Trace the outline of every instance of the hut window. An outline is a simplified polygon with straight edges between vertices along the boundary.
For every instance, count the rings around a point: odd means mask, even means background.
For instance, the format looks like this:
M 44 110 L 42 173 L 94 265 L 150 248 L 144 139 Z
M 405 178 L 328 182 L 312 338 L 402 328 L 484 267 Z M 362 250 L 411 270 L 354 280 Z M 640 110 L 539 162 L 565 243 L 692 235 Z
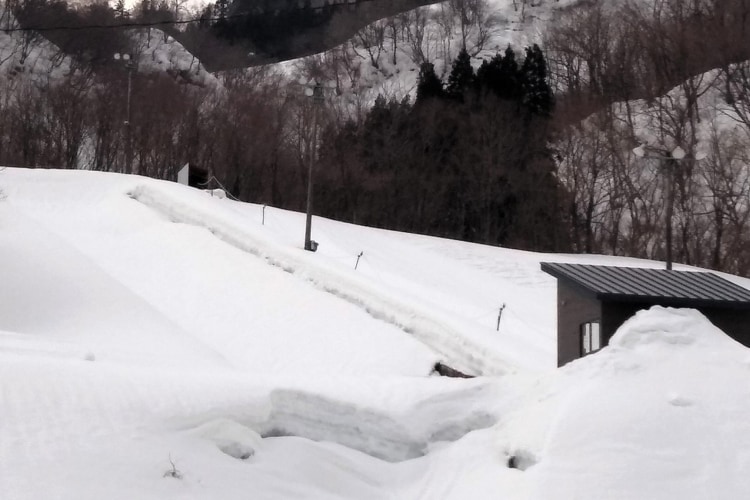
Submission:
M 600 322 L 596 321 L 594 322 L 588 322 L 581 325 L 582 354 L 585 355 L 596 351 L 601 348 Z

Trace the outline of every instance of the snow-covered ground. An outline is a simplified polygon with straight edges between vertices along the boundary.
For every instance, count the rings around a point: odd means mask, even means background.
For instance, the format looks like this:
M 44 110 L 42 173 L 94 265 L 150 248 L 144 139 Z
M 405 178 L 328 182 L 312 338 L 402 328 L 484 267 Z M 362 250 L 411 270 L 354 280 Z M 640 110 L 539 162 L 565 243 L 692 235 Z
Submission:
M 374 229 L 313 218 L 313 238 L 321 244 L 315 254 L 302 250 L 305 215 L 231 200 L 179 185 L 138 177 L 90 172 L 10 169 L 0 171 L 0 263 L 0 499 L 328 498 L 419 499 L 747 498 L 750 467 L 750 384 L 750 351 L 726 337 L 695 311 L 654 308 L 631 319 L 603 351 L 555 370 L 555 280 L 539 270 L 545 260 L 651 266 L 661 263 L 603 256 L 544 255 Z M 483 377 L 451 380 L 431 374 L 435 361 Z M 750 288 L 750 279 L 733 279 Z M 497 332 L 498 310 L 505 303 Z

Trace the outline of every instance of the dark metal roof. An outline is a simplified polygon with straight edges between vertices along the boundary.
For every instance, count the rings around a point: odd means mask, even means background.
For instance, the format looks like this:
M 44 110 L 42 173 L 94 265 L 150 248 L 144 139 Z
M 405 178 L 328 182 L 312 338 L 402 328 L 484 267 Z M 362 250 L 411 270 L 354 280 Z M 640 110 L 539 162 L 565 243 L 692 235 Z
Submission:
M 705 306 L 731 308 L 750 309 L 750 291 L 710 272 L 689 272 L 670 270 L 556 263 L 541 263 L 541 269 L 549 274 L 594 294 L 599 300 L 642 301 L 652 301 L 664 305 L 689 306 Z

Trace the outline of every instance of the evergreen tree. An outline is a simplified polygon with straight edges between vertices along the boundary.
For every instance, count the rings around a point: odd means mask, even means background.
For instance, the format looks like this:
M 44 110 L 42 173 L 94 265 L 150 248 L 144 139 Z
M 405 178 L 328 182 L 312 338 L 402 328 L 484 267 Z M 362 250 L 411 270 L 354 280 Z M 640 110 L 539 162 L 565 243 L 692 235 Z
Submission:
M 504 56 L 501 60 L 499 68 L 499 76 L 497 85 L 497 93 L 501 98 L 516 101 L 520 101 L 522 94 L 522 88 L 521 84 L 522 76 L 517 62 L 515 53 L 509 45 L 506 49 Z
M 498 80 L 499 68 L 502 57 L 497 53 L 490 61 L 485 60 L 478 69 L 476 75 L 476 83 L 481 95 L 483 95 L 488 92 L 494 92 Z
M 477 85 L 481 94 L 491 93 L 501 99 L 516 102 L 520 108 L 522 98 L 521 73 L 517 62 L 515 53 L 509 45 L 503 55 L 499 53 L 494 56 L 490 61 L 485 61 L 477 72 Z
M 547 81 L 547 68 L 546 61 L 542 52 L 538 45 L 534 44 L 533 47 L 526 49 L 526 56 L 523 64 L 521 70 L 523 97 L 523 102 L 530 113 L 535 115 L 547 117 L 551 115 L 554 105 L 554 97 Z
M 386 146 L 386 135 L 392 119 L 391 113 L 386 100 L 382 94 L 379 94 L 376 99 L 365 120 L 363 130 L 362 153 L 369 168 L 374 169 L 382 155 L 383 151 Z
M 430 98 L 440 98 L 444 96 L 443 83 L 435 73 L 434 64 L 426 62 L 421 65 L 418 79 L 416 103 L 418 103 Z
M 462 49 L 456 59 L 453 63 L 446 90 L 446 95 L 450 98 L 459 101 L 463 101 L 467 93 L 474 87 L 475 77 L 469 54 L 465 49 Z

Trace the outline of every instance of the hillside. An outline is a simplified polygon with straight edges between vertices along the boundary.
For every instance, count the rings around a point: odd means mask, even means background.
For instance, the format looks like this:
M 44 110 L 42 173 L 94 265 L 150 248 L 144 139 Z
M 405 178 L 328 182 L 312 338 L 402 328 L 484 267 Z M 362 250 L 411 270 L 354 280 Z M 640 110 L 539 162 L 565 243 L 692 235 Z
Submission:
M 214 74 L 167 31 L 144 27 L 77 43 L 68 32 L 46 38 L 26 31 L 0 31 L 0 166 L 0 216 L 0 500 L 328 499 L 697 500 L 747 498 L 750 451 L 750 353 L 693 310 L 653 308 L 628 320 L 603 350 L 558 369 L 556 365 L 556 281 L 539 268 L 546 261 L 663 268 L 669 227 L 677 270 L 711 268 L 750 290 L 750 244 L 750 87 L 745 0 L 693 2 L 602 0 L 464 0 L 436 4 L 376 22 L 326 53 L 274 65 Z M 557 99 L 550 116 L 519 115 L 529 95 L 480 101 L 478 69 L 494 60 L 528 81 L 527 56 Z M 168 182 L 187 161 L 215 176 L 206 192 Z M 312 236 L 320 245 L 315 253 L 303 251 L 308 167 L 316 174 Z M 433 63 L 437 100 L 415 103 L 424 63 Z M 566 254 L 513 250 L 513 242 L 539 249 L 551 234 L 564 236 Z M 487 245 L 361 225 L 366 223 L 493 242 Z M 495 217 L 528 239 L 507 239 L 483 218 Z M 434 371 L 437 362 L 475 378 L 443 378 Z M 555 219 L 534 218 L 530 199 L 542 200 Z M 529 148 L 540 162 L 510 160 L 517 150 Z M 112 58 L 114 52 L 133 54 L 134 65 Z M 302 97 L 318 83 L 323 99 Z M 3 8 L 0 27 L 16 26 Z M 78 52 L 75 58 L 60 49 L 67 40 Z M 324 212 L 358 224 L 320 217 Z M 177 15 L 192 15 L 176 1 Z M 524 51 L 538 41 L 543 50 Z
M 747 386 L 748 352 L 693 311 L 654 308 L 630 320 L 603 351 L 554 371 L 555 282 L 538 268 L 542 260 L 657 266 L 661 263 L 611 257 L 538 254 L 373 229 L 314 218 L 313 235 L 321 244 L 316 254 L 301 250 L 304 214 L 231 201 L 220 195 L 141 177 L 76 171 L 5 169 L 0 175 L 0 245 L 4 282 L 0 296 L 0 494 L 4 499 L 191 498 L 301 498 L 589 498 L 742 498 L 748 471 Z M 488 375 L 472 379 L 449 379 L 429 374 L 436 360 Z M 497 309 L 506 306 L 496 332 Z M 750 279 L 732 278 L 748 288 Z
M 750 273 L 750 185 L 747 181 L 748 93 L 746 4 L 741 1 L 688 3 L 681 0 L 650 2 L 591 1 L 477 2 L 466 0 L 426 6 L 366 26 L 347 42 L 321 54 L 276 65 L 213 74 L 170 35 L 151 26 L 105 30 L 89 38 L 71 30 L 51 36 L 57 47 L 30 31 L 0 33 L 0 164 L 29 167 L 36 166 L 132 173 L 171 180 L 186 162 L 205 169 L 237 198 L 294 210 L 305 209 L 309 164 L 315 176 L 316 214 L 371 226 L 531 250 L 598 253 L 664 260 L 671 251 L 677 261 L 746 276 Z M 78 7 L 79 15 L 123 20 L 124 12 L 97 5 Z M 153 12 L 140 3 L 131 14 L 135 22 L 152 22 Z M 663 162 L 677 145 L 687 154 L 677 169 Z M 644 141 L 652 157 L 643 161 L 631 152 Z M 432 82 L 434 94 L 419 96 L 420 78 Z M 131 64 L 113 58 L 115 52 L 132 54 Z M 317 100 L 305 97 L 317 85 Z M 191 16 L 185 5 L 179 16 Z

